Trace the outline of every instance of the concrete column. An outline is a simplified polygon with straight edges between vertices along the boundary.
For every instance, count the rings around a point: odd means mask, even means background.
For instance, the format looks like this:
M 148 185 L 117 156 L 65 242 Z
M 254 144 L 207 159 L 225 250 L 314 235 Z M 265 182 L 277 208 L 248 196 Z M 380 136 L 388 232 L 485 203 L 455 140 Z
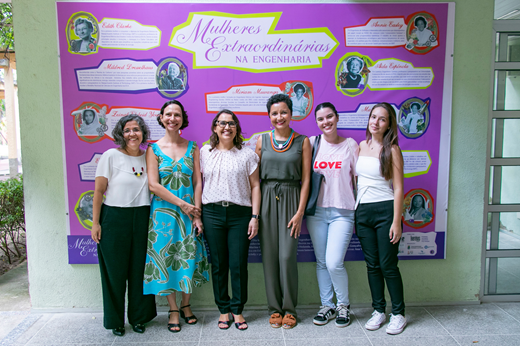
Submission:
M 9 169 L 10 177 L 14 177 L 18 175 L 18 154 L 16 133 L 15 100 L 14 89 L 14 85 L 12 64 L 10 61 L 9 66 L 4 68 L 5 103 L 6 116 L 7 122 L 8 157 L 9 159 Z

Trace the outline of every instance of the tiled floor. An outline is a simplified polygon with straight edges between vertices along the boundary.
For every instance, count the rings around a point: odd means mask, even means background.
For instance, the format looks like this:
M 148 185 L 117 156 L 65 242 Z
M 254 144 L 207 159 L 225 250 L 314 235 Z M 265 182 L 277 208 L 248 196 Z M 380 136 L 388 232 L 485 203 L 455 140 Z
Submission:
M 250 328 L 246 331 L 239 331 L 232 326 L 228 331 L 222 331 L 217 328 L 218 313 L 211 311 L 195 311 L 199 318 L 199 324 L 191 326 L 182 323 L 182 332 L 174 334 L 166 330 L 167 314 L 162 312 L 148 325 L 145 334 L 135 334 L 127 324 L 125 337 L 116 337 L 102 326 L 102 313 L 59 313 L 41 314 L 33 313 L 28 316 L 0 342 L 0 345 L 127 345 L 163 346 L 170 345 L 197 346 L 202 345 L 219 346 L 302 345 L 306 346 L 321 345 L 462 345 L 497 346 L 520 345 L 520 303 L 492 303 L 479 305 L 420 307 L 407 307 L 408 326 L 402 334 L 396 336 L 386 335 L 384 327 L 376 331 L 365 331 L 364 324 L 371 314 L 372 310 L 367 308 L 353 308 L 351 325 L 345 328 L 337 328 L 332 322 L 325 326 L 316 326 L 311 322 L 316 309 L 299 309 L 299 323 L 293 330 L 274 329 L 269 326 L 266 312 L 257 310 L 245 311 L 244 315 L 248 321 Z

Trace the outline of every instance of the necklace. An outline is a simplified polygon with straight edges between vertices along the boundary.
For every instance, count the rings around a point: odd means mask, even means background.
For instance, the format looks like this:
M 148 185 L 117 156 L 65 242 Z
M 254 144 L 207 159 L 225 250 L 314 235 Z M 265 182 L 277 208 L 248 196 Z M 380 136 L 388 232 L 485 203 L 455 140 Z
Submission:
M 291 129 L 291 133 L 288 139 L 282 144 L 281 144 L 277 142 L 274 134 L 274 130 L 272 130 L 270 134 L 272 147 L 275 152 L 283 152 L 289 149 L 290 146 L 295 136 L 295 133 L 293 129 Z
M 133 167 L 132 166 L 132 170 L 134 174 L 134 175 L 139 177 L 139 176 L 143 175 L 144 171 L 144 169 L 145 168 L 141 167 L 141 172 L 136 172 L 135 168 Z

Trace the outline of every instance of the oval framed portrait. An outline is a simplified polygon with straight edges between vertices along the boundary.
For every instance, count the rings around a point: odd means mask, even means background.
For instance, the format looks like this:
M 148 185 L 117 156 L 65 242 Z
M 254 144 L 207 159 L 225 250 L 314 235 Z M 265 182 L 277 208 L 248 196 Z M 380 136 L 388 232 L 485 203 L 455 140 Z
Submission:
M 74 117 L 74 128 L 79 138 L 86 142 L 91 143 L 99 141 L 105 135 L 108 130 L 106 111 L 107 111 L 106 107 L 101 107 L 95 103 L 84 103 L 79 109 L 71 113 Z
M 421 54 L 427 53 L 439 45 L 438 41 L 439 35 L 439 27 L 435 17 L 431 14 L 426 12 L 418 12 L 408 17 L 408 21 L 406 33 L 406 37 L 407 41 L 405 45 L 406 49 L 414 53 Z
M 367 57 L 354 53 L 350 53 L 343 56 L 338 62 L 335 73 L 336 85 L 337 89 L 347 96 L 356 96 L 362 93 L 368 84 L 371 62 Z
M 90 13 L 86 12 L 76 12 L 69 19 L 66 28 L 66 35 L 70 53 L 77 54 L 86 55 L 98 52 L 98 45 L 100 38 L 99 28 L 97 19 Z
M 156 70 L 156 82 L 158 90 L 165 98 L 176 98 L 182 95 L 188 89 L 188 74 L 186 65 L 179 59 L 171 57 L 172 58 L 167 58 L 161 61 Z
M 430 99 L 423 100 L 418 98 L 409 98 L 400 106 L 397 116 L 397 122 L 399 130 L 404 137 L 411 139 L 418 138 L 425 134 L 430 124 L 430 110 L 429 112 Z
M 432 223 L 434 219 L 434 201 L 432 196 L 427 190 L 421 189 L 413 189 L 404 195 L 403 212 L 403 223 L 406 225 L 415 229 L 420 229 Z
M 312 90 L 306 82 L 300 81 L 286 83 L 284 93 L 288 95 L 291 99 L 292 103 L 292 120 L 299 121 L 304 119 L 311 113 L 313 105 L 313 97 Z
M 74 211 L 81 225 L 88 230 L 92 230 L 93 220 L 93 201 L 94 191 L 90 190 L 81 194 L 75 206 Z

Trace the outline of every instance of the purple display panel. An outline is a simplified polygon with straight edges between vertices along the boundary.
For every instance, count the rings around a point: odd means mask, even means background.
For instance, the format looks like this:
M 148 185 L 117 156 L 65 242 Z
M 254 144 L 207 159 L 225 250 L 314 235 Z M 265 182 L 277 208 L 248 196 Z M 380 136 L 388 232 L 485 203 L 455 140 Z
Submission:
M 270 123 L 265 108 L 267 98 L 274 93 L 285 93 L 296 98 L 295 87 L 302 84 L 305 91 L 293 113 L 292 129 L 307 136 L 320 134 L 313 117 L 315 105 L 326 101 L 332 102 L 339 111 L 339 134 L 359 141 L 364 140 L 369 111 L 374 104 L 385 100 L 395 106 L 399 125 L 399 140 L 405 162 L 403 233 L 399 251 L 401 259 L 422 259 L 445 258 L 445 242 L 450 130 L 453 8 L 449 3 L 365 4 L 226 4 L 57 2 L 62 107 L 63 137 L 68 223 L 69 263 L 96 263 L 95 246 L 90 239 L 95 170 L 100 154 L 115 146 L 111 140 L 111 132 L 119 117 L 132 112 L 142 116 L 150 128 L 153 142 L 162 137 L 165 131 L 154 120 L 165 101 L 177 99 L 184 105 L 189 115 L 190 126 L 183 130 L 182 137 L 197 141 L 199 147 L 209 139 L 211 118 L 222 108 L 232 109 L 240 119 L 247 147 L 254 147 L 259 134 L 269 130 Z M 298 249 L 298 261 L 315 261 L 312 244 L 304 226 Z M 88 20 L 94 26 L 90 38 L 82 44 L 74 29 L 77 18 Z M 359 241 L 354 235 L 346 256 L 346 260 L 363 260 Z M 252 240 L 249 262 L 261 262 L 258 240 Z M 413 210 L 413 201 L 420 201 L 424 210 L 419 217 Z M 88 110 L 95 114 L 93 125 L 82 119 Z

